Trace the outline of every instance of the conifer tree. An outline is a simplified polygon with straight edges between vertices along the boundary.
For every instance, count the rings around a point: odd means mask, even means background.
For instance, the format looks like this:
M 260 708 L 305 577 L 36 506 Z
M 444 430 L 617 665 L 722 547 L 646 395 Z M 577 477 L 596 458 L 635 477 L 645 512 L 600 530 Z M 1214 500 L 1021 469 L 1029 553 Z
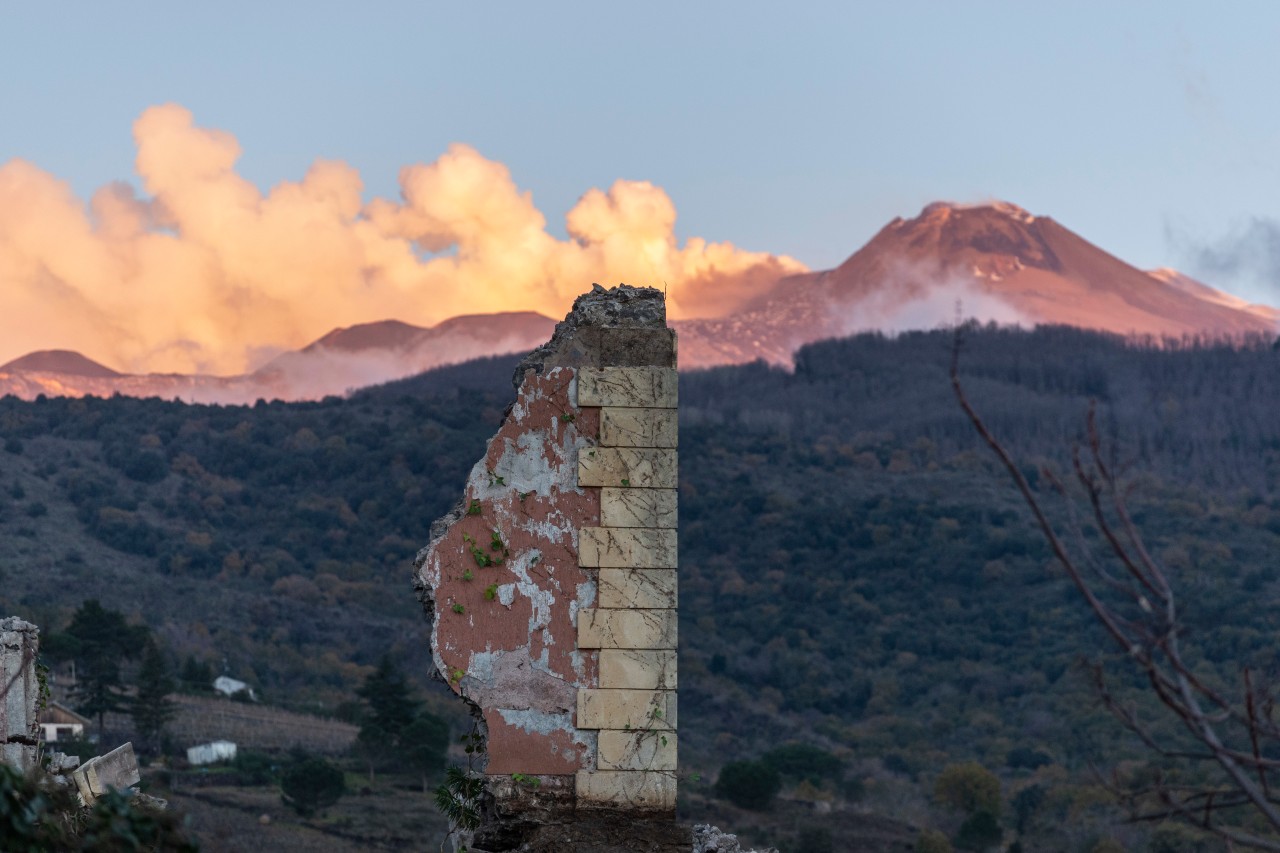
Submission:
M 396 665 L 389 655 L 384 654 L 374 672 L 367 677 L 357 693 L 368 705 L 367 724 L 393 737 L 398 737 L 404 728 L 410 724 L 415 717 L 418 703 L 411 698 L 410 688 L 403 673 Z
M 441 767 L 450 738 L 448 722 L 426 711 L 419 712 L 420 703 L 412 697 L 411 687 L 390 656 L 384 655 L 376 668 L 357 691 L 366 704 L 362 726 L 357 738 L 356 750 L 367 762 L 371 782 L 377 766 L 394 760 L 422 776 L 424 791 L 428 789 L 428 778 L 431 772 Z
M 446 752 L 451 739 L 448 725 L 446 721 L 428 712 L 422 712 L 401 733 L 401 754 L 408 768 L 418 772 L 422 778 L 423 792 L 428 793 L 428 778 L 431 773 L 440 769 L 444 764 Z
M 88 599 L 78 608 L 67 631 L 62 646 L 77 665 L 77 683 L 73 692 L 81 712 L 98 718 L 99 739 L 103 734 L 105 713 L 126 709 L 126 703 L 121 673 L 121 662 L 137 658 L 149 634 L 147 627 L 128 625 L 123 614 L 103 607 L 97 599 Z
M 140 739 L 148 749 L 158 750 L 161 744 L 164 727 L 176 715 L 176 704 L 168 697 L 175 691 L 175 684 L 171 676 L 169 667 L 161 650 L 154 640 L 147 640 L 138 674 L 136 694 L 131 703 L 131 714 Z
M 357 738 L 356 750 L 365 760 L 368 765 L 370 780 L 373 781 L 376 767 L 395 757 L 399 750 L 402 734 L 415 717 L 418 703 L 411 699 L 409 686 L 401 672 L 389 655 L 384 654 L 374 672 L 369 675 L 357 692 L 367 705 L 362 726 Z

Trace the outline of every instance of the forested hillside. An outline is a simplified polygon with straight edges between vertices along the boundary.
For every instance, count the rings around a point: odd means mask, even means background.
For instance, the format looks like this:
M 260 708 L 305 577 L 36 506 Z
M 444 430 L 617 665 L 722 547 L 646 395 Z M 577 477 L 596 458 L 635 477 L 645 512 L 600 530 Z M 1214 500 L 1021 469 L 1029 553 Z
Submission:
M 757 364 L 684 374 L 681 387 L 681 764 L 709 780 L 726 758 L 751 758 L 783 740 L 811 742 L 846 759 L 846 795 L 864 797 L 871 808 L 927 823 L 931 779 L 946 764 L 973 759 L 1002 775 L 1008 797 L 1037 785 L 1044 794 L 1025 815 L 1027 832 L 1075 818 L 1076 833 L 1097 832 L 1081 815 L 1099 799 L 1082 787 L 1087 766 L 1145 754 L 1098 707 L 1076 661 L 1109 650 L 1054 565 L 1014 492 L 957 408 L 946 378 L 952 336 L 938 332 L 856 337 L 802 349 L 794 374 Z M 412 554 L 427 541 L 430 522 L 449 508 L 509 402 L 512 360 L 494 358 L 320 403 L 209 407 L 128 398 L 0 402 L 0 609 L 60 628 L 80 601 L 94 596 L 152 626 L 174 652 L 223 665 L 282 705 L 334 708 L 388 648 L 421 677 L 426 671 L 425 631 L 409 584 Z M 1264 340 L 1245 347 L 1137 345 L 1062 327 L 1025 331 L 968 329 L 961 367 L 973 401 L 1039 486 L 1038 465 L 1063 466 L 1094 398 L 1107 436 L 1134 479 L 1136 517 L 1185 596 L 1189 644 L 1208 677 L 1235 678 L 1243 662 L 1271 668 L 1280 651 L 1269 613 L 1280 576 L 1280 355 Z

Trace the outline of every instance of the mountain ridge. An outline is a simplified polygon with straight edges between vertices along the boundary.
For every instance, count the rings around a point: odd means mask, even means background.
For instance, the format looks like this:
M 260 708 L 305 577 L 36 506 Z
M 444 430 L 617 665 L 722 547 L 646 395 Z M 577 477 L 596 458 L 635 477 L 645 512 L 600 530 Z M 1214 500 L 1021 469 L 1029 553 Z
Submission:
M 836 268 L 784 277 L 735 313 L 720 318 L 676 320 L 682 368 L 697 368 L 754 361 L 790 366 L 793 353 L 803 344 L 869 330 L 892 332 L 910 328 L 931 328 L 954 321 L 958 309 L 967 317 L 1019 325 L 1064 325 L 1134 336 L 1234 338 L 1276 334 L 1280 309 L 1253 304 L 1169 268 L 1144 271 L 1107 252 L 1047 216 L 1039 216 L 1007 201 L 976 203 L 932 202 L 911 219 L 894 218 Z M 59 360 L 32 353 L 0 367 L 0 393 L 30 398 L 38 394 L 164 396 L 195 402 L 250 403 L 258 399 L 307 400 L 403 378 L 430 368 L 480 357 L 527 351 L 549 338 L 555 320 L 528 311 L 458 316 L 427 328 L 392 319 L 335 328 L 301 349 L 280 354 L 252 373 L 233 377 L 119 374 L 76 353 L 62 351 Z
M 392 320 L 336 328 L 297 351 L 282 353 L 251 373 L 228 377 L 199 374 L 127 374 L 114 371 L 72 351 L 51 351 L 62 355 L 56 361 L 33 352 L 0 366 L 0 397 L 11 394 L 25 400 L 43 396 L 113 396 L 157 397 L 195 403 L 251 404 L 260 399 L 313 400 L 411 376 L 430 369 L 488 356 L 525 352 L 548 339 L 555 325 L 554 320 L 533 312 L 505 312 L 493 314 L 456 316 L 428 328 Z
M 70 350 L 55 349 L 34 351 L 10 361 L 0 366 L 0 373 L 17 371 L 61 373 L 70 376 L 78 376 L 104 378 L 111 377 L 119 377 L 124 375 L 78 352 Z

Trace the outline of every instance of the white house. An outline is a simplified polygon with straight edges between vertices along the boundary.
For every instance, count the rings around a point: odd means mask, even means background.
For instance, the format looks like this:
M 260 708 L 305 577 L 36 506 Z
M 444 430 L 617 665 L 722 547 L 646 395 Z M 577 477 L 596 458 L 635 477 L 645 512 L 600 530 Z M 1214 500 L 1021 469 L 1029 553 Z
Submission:
M 47 743 L 55 743 L 66 740 L 83 738 L 87 727 L 91 721 L 56 701 L 52 701 L 37 714 L 43 740 Z
M 229 697 L 234 695 L 243 691 L 247 693 L 250 699 L 256 701 L 256 697 L 252 689 L 244 682 L 224 675 L 216 678 L 213 684 L 215 690 Z
M 221 761 L 235 760 L 237 749 L 236 743 L 224 740 L 218 740 L 208 743 L 198 745 L 188 748 L 186 752 L 188 761 L 191 765 L 196 766 L 215 763 Z

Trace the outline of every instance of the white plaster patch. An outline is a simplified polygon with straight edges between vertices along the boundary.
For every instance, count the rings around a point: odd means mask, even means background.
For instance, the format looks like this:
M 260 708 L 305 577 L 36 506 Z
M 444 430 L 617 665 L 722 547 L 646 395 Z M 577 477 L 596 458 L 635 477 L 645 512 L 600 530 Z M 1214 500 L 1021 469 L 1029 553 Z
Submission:
M 526 732 L 547 735 L 557 731 L 576 734 L 573 724 L 573 712 L 559 713 L 554 714 L 528 709 L 495 709 L 507 724 L 517 727 Z
M 513 602 L 516 589 L 516 585 L 512 583 L 508 583 L 499 586 L 497 590 L 497 597 L 499 602 L 504 606 L 510 608 Z
M 597 584 L 592 581 L 586 581 L 577 585 L 575 599 L 569 602 L 570 625 L 576 630 L 578 622 L 578 614 L 580 610 L 594 606 L 597 595 Z M 575 671 L 581 679 L 582 674 L 575 663 Z
M 506 492 L 505 487 L 499 486 L 491 476 L 485 462 L 485 458 L 481 458 L 472 468 L 468 476 L 467 486 L 469 487 L 466 491 L 485 501 L 504 496 Z
M 508 561 L 509 568 L 518 578 L 516 589 L 529 600 L 532 606 L 528 629 L 530 637 L 536 631 L 550 625 L 552 608 L 555 602 L 554 593 L 550 590 L 543 589 L 534 582 L 529 573 L 529 567 L 542 555 L 536 550 L 523 553 Z
M 574 531 L 572 525 L 562 512 L 557 510 L 545 520 L 539 521 L 527 519 L 518 525 L 520 529 L 544 541 L 552 543 L 558 543 L 568 538 L 571 539 Z M 558 516 L 560 520 L 558 524 L 552 520 L 552 516 Z
M 439 588 L 441 576 L 441 565 L 438 553 L 433 552 L 429 554 L 427 559 L 422 562 L 419 572 L 419 577 L 429 589 L 435 590 Z
M 598 591 L 597 585 L 594 581 L 588 580 L 578 585 L 576 589 L 576 600 L 571 603 L 571 613 L 575 616 L 572 623 L 576 628 L 576 610 L 592 607 L 596 602 Z
M 552 441 L 550 433 L 543 429 L 521 433 L 513 443 L 510 439 L 504 440 L 504 451 L 494 468 L 495 475 L 502 477 L 508 487 L 524 492 L 532 492 L 544 497 L 550 496 L 552 487 L 567 482 L 574 471 L 560 459 L 558 465 L 549 460 L 547 451 L 551 449 L 556 457 L 563 454 L 553 452 L 559 450 Z
M 575 649 L 570 655 L 570 663 L 576 677 L 576 681 L 575 686 L 581 687 L 587 686 L 586 681 L 585 665 L 587 658 L 586 654 L 598 654 L 595 652 L 590 652 L 585 654 L 581 651 Z
M 516 400 L 512 405 L 510 413 L 510 418 L 513 422 L 518 423 L 524 420 L 528 414 L 528 407 L 525 400 L 531 397 L 534 399 L 539 399 L 539 395 L 531 391 L 526 391 L 526 389 L 532 387 L 522 383 L 521 388 Z
M 495 677 L 493 672 L 495 661 L 507 652 L 504 651 L 494 652 L 490 651 L 472 652 L 466 676 L 491 685 Z
M 546 497 L 550 496 L 552 487 L 577 490 L 577 477 L 573 449 L 585 441 L 571 423 L 564 425 L 559 422 L 559 415 L 553 415 L 546 425 L 525 424 L 533 403 L 546 399 L 547 394 L 532 390 L 527 385 L 522 387 L 508 421 L 525 428 L 514 440 L 504 439 L 503 451 L 495 465 L 493 474 L 503 479 L 506 487 Z M 564 370 L 555 368 L 546 375 L 553 383 Z M 570 388 L 573 386 L 575 371 L 569 370 Z M 563 430 L 563 436 L 558 442 L 552 438 Z M 486 469 L 484 484 L 488 485 L 490 477 Z

